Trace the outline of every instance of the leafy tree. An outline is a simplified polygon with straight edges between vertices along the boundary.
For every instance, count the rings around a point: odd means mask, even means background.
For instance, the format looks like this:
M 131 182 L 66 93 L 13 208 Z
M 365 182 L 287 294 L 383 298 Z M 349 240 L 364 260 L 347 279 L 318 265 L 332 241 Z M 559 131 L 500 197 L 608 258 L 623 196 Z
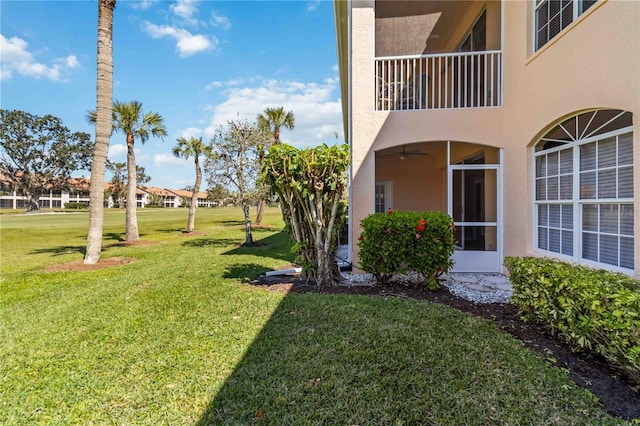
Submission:
M 151 193 L 150 195 L 149 193 L 147 200 L 148 204 L 160 207 L 164 207 L 165 197 L 159 194 L 157 194 Z
M 89 134 L 80 132 L 72 133 L 62 123 L 60 119 L 51 115 L 39 116 L 17 110 L 4 110 L 0 111 L 0 145 L 2 149 L 0 157 L 0 172 L 15 190 L 25 195 L 28 200 L 28 211 L 40 210 L 39 199 L 42 193 L 52 188 L 63 190 L 69 188 L 69 180 L 71 173 L 77 170 L 90 170 L 92 146 Z
M 112 121 L 113 131 L 122 133 L 125 135 L 127 147 L 127 165 L 128 177 L 126 211 L 126 241 L 139 241 L 139 235 L 137 223 L 136 208 L 136 169 L 134 148 L 135 138 L 139 139 L 143 144 L 148 140 L 150 136 L 158 137 L 162 137 L 166 136 L 166 130 L 162 116 L 155 112 L 143 113 L 142 108 L 142 103 L 138 101 L 133 101 L 125 103 L 114 101 L 113 106 Z M 95 122 L 95 112 L 90 112 L 88 117 L 90 122 Z
M 98 0 L 97 51 L 96 103 L 95 126 L 95 145 L 93 155 L 90 183 L 90 206 L 86 253 L 84 259 L 85 264 L 98 264 L 101 252 L 104 217 L 104 176 L 111 130 L 113 73 L 113 47 L 112 43 L 113 15 L 117 0 Z
M 208 199 L 218 205 L 224 206 L 225 201 L 229 200 L 233 198 L 228 189 L 224 185 L 216 184 L 210 187 L 209 187 L 207 191 Z
M 251 228 L 250 207 L 251 202 L 255 200 L 256 187 L 259 171 L 258 162 L 256 156 L 256 147 L 264 138 L 264 134 L 255 122 L 237 120 L 227 121 L 226 127 L 220 125 L 217 129 L 211 143 L 214 156 L 206 160 L 205 167 L 209 185 L 213 186 L 218 185 L 229 186 L 237 191 L 236 202 L 240 203 L 243 209 L 245 224 L 245 241 L 243 245 L 248 246 L 254 245 Z
M 340 223 L 340 202 L 347 185 L 346 172 L 349 165 L 350 152 L 348 145 L 338 145 L 330 147 L 326 145 L 300 150 L 286 144 L 279 144 L 271 147 L 265 161 L 261 174 L 279 198 L 285 222 L 296 243 L 295 248 L 305 275 L 314 279 L 319 286 L 333 286 L 339 276 L 338 267 L 332 255 L 337 239 L 338 230 L 336 224 Z
M 200 157 L 211 158 L 213 154 L 212 147 L 203 143 L 202 138 L 198 138 L 192 137 L 189 139 L 182 137 L 177 140 L 178 144 L 173 149 L 174 156 L 181 157 L 186 159 L 193 158 L 195 166 L 196 176 L 195 184 L 192 190 L 188 219 L 187 232 L 193 232 L 195 228 L 195 217 L 198 195 L 202 179 L 202 170 L 200 164 Z
M 108 194 L 112 196 L 115 203 L 117 203 L 120 208 L 124 208 L 125 204 L 126 190 L 126 177 L 125 173 L 126 169 L 126 163 L 123 162 L 119 163 L 114 163 L 107 160 L 106 169 L 113 173 L 113 174 L 108 191 Z
M 265 154 L 272 144 L 280 144 L 280 129 L 283 127 L 292 130 L 295 125 L 294 115 L 292 111 L 285 112 L 284 107 L 267 107 L 263 114 L 259 114 L 257 118 L 258 125 L 271 137 L 257 147 L 258 151 L 258 159 L 260 167 L 262 167 Z M 258 202 L 256 224 L 260 224 L 263 217 L 269 189 L 264 184 L 259 187 L 260 197 Z
M 126 163 L 114 163 L 107 160 L 107 168 L 113 175 L 111 179 L 108 194 L 112 196 L 115 202 L 119 203 L 120 208 L 124 208 L 128 181 L 125 173 L 126 169 Z M 151 177 L 147 175 L 144 167 L 136 166 L 136 180 L 139 186 L 150 181 Z

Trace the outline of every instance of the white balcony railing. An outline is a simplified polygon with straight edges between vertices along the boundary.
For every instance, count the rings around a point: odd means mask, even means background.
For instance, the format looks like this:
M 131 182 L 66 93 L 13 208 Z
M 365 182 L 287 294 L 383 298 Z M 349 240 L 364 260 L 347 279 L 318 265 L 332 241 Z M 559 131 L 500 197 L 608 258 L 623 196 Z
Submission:
M 482 52 L 459 52 L 448 54 L 383 57 L 375 58 L 375 109 L 381 111 L 495 107 L 502 105 L 502 51 L 484 51 Z

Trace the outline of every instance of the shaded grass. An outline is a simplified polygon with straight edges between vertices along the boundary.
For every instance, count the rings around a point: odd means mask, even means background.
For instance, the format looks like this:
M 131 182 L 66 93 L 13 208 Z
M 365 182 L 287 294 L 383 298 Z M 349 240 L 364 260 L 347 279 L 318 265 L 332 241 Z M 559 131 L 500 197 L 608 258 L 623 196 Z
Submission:
M 561 370 L 551 368 L 516 341 L 487 322 L 439 305 L 383 298 L 271 293 L 242 283 L 250 276 L 291 262 L 288 238 L 276 231 L 282 227 L 278 209 L 269 209 L 265 222 L 275 228 L 258 234 L 269 245 L 253 248 L 238 248 L 244 233 L 231 223 L 242 216 L 239 209 L 199 209 L 195 228 L 208 236 L 185 239 L 165 230 L 179 230 L 186 224 L 187 210 L 152 209 L 138 215 L 142 238 L 160 242 L 150 246 L 109 247 L 102 256 L 136 257 L 139 262 L 99 271 L 43 273 L 45 266 L 81 259 L 87 215 L 1 216 L 2 272 L 0 311 L 0 424 L 17 424 L 299 424 L 621 424 L 598 410 L 594 397 L 572 385 Z M 105 219 L 106 244 L 116 241 L 124 226 L 124 212 L 109 211 Z

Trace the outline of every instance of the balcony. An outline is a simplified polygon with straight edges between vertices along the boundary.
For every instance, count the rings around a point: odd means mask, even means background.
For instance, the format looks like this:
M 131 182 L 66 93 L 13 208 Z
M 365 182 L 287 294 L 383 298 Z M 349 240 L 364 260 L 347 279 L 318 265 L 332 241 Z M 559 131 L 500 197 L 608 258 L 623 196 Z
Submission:
M 502 0 L 458 0 L 402 1 L 375 0 L 375 4 L 374 109 L 380 111 L 455 109 L 498 107 L 502 105 L 503 90 L 502 45 Z
M 496 107 L 502 105 L 502 52 L 498 50 L 488 51 L 462 52 L 439 54 L 431 54 L 381 57 L 375 58 L 375 111 L 381 111 L 450 109 Z

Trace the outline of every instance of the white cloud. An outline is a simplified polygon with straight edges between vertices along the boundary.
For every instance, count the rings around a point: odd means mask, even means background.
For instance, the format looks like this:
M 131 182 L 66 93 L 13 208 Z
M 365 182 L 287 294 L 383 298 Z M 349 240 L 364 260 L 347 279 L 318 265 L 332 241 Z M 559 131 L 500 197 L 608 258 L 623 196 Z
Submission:
M 182 158 L 178 158 L 172 154 L 166 153 L 154 154 L 154 165 L 159 168 L 187 167 L 190 167 L 192 160 L 190 162 Z
M 65 81 L 69 70 L 79 67 L 80 65 L 75 55 L 69 55 L 68 57 L 56 59 L 54 64 L 50 66 L 37 61 L 33 53 L 28 50 L 28 43 L 24 40 L 18 37 L 7 38 L 0 33 L 0 52 L 2 59 L 0 66 L 0 79 L 4 80 L 12 78 L 14 72 L 20 75 L 37 79 L 44 78 L 56 81 Z
M 144 30 L 153 38 L 161 38 L 167 36 L 174 38 L 177 42 L 176 49 L 181 57 L 190 56 L 197 53 L 215 48 L 219 42 L 214 36 L 194 35 L 187 30 L 166 25 L 156 25 L 149 22 L 144 22 Z
M 112 162 L 126 162 L 127 156 L 127 148 L 126 144 L 110 144 L 108 151 L 108 159 Z M 144 151 L 144 148 L 136 148 L 134 145 L 134 152 L 136 159 L 137 165 L 141 165 L 141 163 L 149 159 L 150 155 Z M 112 141 L 114 138 L 112 135 Z
M 174 4 L 170 5 L 170 10 L 177 16 L 183 19 L 185 23 L 192 24 L 197 24 L 197 19 L 194 18 L 198 11 L 199 0 L 179 0 Z
M 113 144 L 109 146 L 108 153 L 108 159 L 113 162 L 122 162 L 126 160 L 127 148 L 125 144 Z
M 78 61 L 76 56 L 74 55 L 69 55 L 65 60 L 66 65 L 67 67 L 72 69 L 77 68 L 81 65 L 80 64 Z
M 122 3 L 129 5 L 131 8 L 136 9 L 145 10 L 151 7 L 154 3 L 158 3 L 160 1 L 158 0 L 133 0 L 129 1 L 125 1 Z
M 229 18 L 223 15 L 218 15 L 215 11 L 211 11 L 211 24 L 215 27 L 219 27 L 224 29 L 225 30 L 229 30 L 232 26 L 231 22 L 230 22 Z
M 180 137 L 187 139 L 192 138 L 190 137 L 198 138 L 202 136 L 202 130 L 198 128 L 192 127 L 188 127 L 180 132 Z
M 213 107 L 213 115 L 208 126 L 203 133 L 208 138 L 213 136 L 218 125 L 227 123 L 225 121 L 239 118 L 253 120 L 268 107 L 284 106 L 285 110 L 290 110 L 294 113 L 295 121 L 295 127 L 293 131 L 283 129 L 281 133 L 281 139 L 297 147 L 314 146 L 324 142 L 331 144 L 335 142 L 334 130 L 343 136 L 342 125 L 341 104 L 337 98 L 338 94 L 338 79 L 327 79 L 320 84 L 278 80 L 263 80 L 258 87 L 232 87 L 222 92 L 226 97 L 225 101 Z
M 307 11 L 311 12 L 316 10 L 319 5 L 321 1 L 322 0 L 314 0 L 307 3 Z
M 214 88 L 218 88 L 222 87 L 222 82 L 220 81 L 214 81 L 212 82 L 206 86 L 205 85 L 205 90 L 210 90 Z

